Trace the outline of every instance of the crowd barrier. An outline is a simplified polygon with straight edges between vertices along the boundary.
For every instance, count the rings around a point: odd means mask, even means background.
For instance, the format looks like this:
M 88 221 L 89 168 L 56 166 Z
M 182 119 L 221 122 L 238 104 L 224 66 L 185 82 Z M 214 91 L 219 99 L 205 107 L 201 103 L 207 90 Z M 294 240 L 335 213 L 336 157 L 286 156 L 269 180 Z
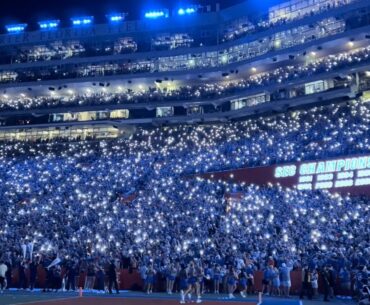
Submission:
M 122 290 L 142 290 L 144 285 L 139 273 L 137 270 L 125 269 L 121 269 L 118 273 L 119 288 Z M 302 272 L 300 270 L 291 272 L 291 293 L 296 295 L 300 293 L 302 282 Z M 35 288 L 41 288 L 45 287 L 46 277 L 46 271 L 41 267 L 39 266 Z M 254 291 L 261 291 L 262 287 L 263 271 L 256 271 L 254 274 Z M 154 286 L 155 291 L 162 292 L 166 291 L 166 286 L 165 279 L 158 273 L 156 277 L 156 282 Z M 18 288 L 19 282 L 19 273 L 16 268 L 12 270 L 12 280 L 11 287 Z M 84 287 L 86 276 L 85 272 L 82 272 L 76 276 L 76 287 Z M 337 283 L 335 291 L 336 295 L 352 295 L 352 291 L 341 291 L 339 283 L 339 279 L 337 279 Z M 319 276 L 319 292 L 323 292 L 321 280 Z M 29 281 L 29 272 L 26 268 L 26 276 L 27 284 Z

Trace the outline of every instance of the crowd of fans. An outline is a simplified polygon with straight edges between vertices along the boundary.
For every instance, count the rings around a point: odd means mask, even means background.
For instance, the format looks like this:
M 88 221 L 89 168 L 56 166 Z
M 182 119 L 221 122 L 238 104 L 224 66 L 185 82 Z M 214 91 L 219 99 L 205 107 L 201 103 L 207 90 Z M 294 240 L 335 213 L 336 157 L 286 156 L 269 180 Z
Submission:
M 25 95 L 16 97 L 2 96 L 1 101 L 0 108 L 6 110 L 18 109 L 16 110 L 41 108 L 86 106 L 93 105 L 111 105 L 136 103 L 163 102 L 168 101 L 209 100 L 240 93 L 248 94 L 248 90 L 251 90 L 304 79 L 308 77 L 367 63 L 370 59 L 370 47 L 355 50 L 351 52 L 342 53 L 321 58 L 312 58 L 305 63 L 289 66 L 289 65 L 270 71 L 259 73 L 257 72 L 244 79 L 239 79 L 235 81 L 225 81 L 218 83 L 208 83 L 189 86 L 181 86 L 176 89 L 169 89 L 163 85 L 154 87 L 122 90 L 117 93 L 110 93 L 105 89 L 96 94 L 91 90 L 87 93 L 67 95 L 62 97 L 57 93 L 47 97 L 30 97 Z M 308 56 L 314 57 L 314 55 L 310 54 Z
M 370 252 L 369 206 L 366 198 L 334 195 L 324 192 L 307 192 L 283 189 L 277 186 L 261 187 L 228 181 L 205 180 L 198 174 L 213 171 L 370 152 L 369 134 L 370 106 L 367 102 L 354 101 L 344 104 L 326 106 L 283 114 L 278 116 L 220 125 L 182 126 L 152 129 L 140 129 L 129 139 L 92 142 L 4 143 L 0 150 L 0 183 L 1 203 L 0 258 L 10 267 L 19 267 L 19 287 L 26 288 L 25 267 L 30 269 L 30 287 L 34 286 L 36 279 L 36 268 L 39 263 L 47 272 L 47 289 L 60 289 L 62 280 L 60 265 L 67 269 L 65 281 L 67 289 L 75 289 L 74 278 L 82 269 L 88 273 L 84 288 L 92 289 L 96 278 L 95 284 L 104 289 L 104 273 L 109 276 L 109 291 L 116 283 L 115 265 L 139 270 L 146 284 L 147 292 L 151 293 L 159 275 L 167 279 L 167 292 L 171 293 L 178 278 L 184 297 L 192 278 L 205 278 L 203 289 L 215 292 L 227 292 L 232 299 L 236 284 L 244 296 L 253 284 L 253 271 L 264 270 L 263 291 L 274 294 L 289 294 L 290 270 L 301 267 L 307 275 L 303 279 L 307 291 L 315 290 L 315 272 L 319 272 L 324 280 L 325 296 L 328 298 L 334 275 L 339 275 L 343 289 L 349 289 L 351 277 L 355 276 L 354 289 L 359 292 L 367 281 Z M 233 199 L 229 199 L 232 194 L 240 194 Z M 6 278 L 11 282 L 9 271 Z

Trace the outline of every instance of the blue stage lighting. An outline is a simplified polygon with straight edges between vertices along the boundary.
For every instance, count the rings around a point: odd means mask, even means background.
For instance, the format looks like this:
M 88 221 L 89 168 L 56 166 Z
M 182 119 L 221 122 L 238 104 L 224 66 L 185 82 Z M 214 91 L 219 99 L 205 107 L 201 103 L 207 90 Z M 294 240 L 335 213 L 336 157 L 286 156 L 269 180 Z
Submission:
M 44 21 L 38 22 L 39 25 L 42 30 L 54 29 L 58 27 L 60 23 L 60 20 L 46 20 L 48 21 Z
M 125 19 L 126 14 L 124 13 L 120 13 L 116 14 L 113 14 L 107 15 L 108 20 L 113 23 L 118 23 L 124 21 Z
M 87 16 L 85 17 L 71 18 L 72 24 L 75 26 L 84 26 L 91 25 L 93 23 L 94 17 L 90 16 Z
M 6 29 L 8 33 L 12 34 L 16 34 L 19 33 L 24 32 L 25 28 L 26 30 L 27 24 L 14 24 L 12 25 L 6 25 Z
M 160 10 L 150 11 L 146 12 L 144 16 L 149 19 L 167 18 L 169 17 L 169 11 L 166 9 L 162 9 L 164 10 Z
M 184 15 L 189 15 L 193 14 L 197 12 L 197 8 L 195 7 L 189 7 L 187 8 L 182 8 L 178 9 L 177 13 L 179 13 L 177 14 L 181 16 Z

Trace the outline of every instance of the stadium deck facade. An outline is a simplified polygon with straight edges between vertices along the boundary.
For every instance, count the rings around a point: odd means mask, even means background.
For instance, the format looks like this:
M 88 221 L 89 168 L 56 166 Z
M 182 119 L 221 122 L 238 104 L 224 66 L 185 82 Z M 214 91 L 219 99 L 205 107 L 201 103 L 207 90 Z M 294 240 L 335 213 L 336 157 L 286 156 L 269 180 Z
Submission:
M 316 1 L 294 0 L 271 8 L 261 16 L 248 16 L 248 2 L 222 10 L 208 8 L 190 16 L 175 16 L 158 20 L 125 21 L 119 24 L 104 24 L 0 35 L 0 80 L 1 96 L 0 139 L 11 139 L 48 138 L 73 132 L 81 136 L 116 137 L 127 131 L 126 126 L 142 124 L 164 125 L 171 124 L 222 122 L 241 119 L 250 116 L 283 112 L 289 109 L 321 103 L 341 102 L 361 96 L 369 87 L 369 61 L 366 48 L 370 45 L 370 4 L 368 0 Z M 336 56 L 364 51 L 363 60 L 336 65 Z M 326 68 L 315 69 L 315 65 L 326 60 L 335 61 Z M 204 92 L 198 92 L 197 87 L 202 87 Z M 272 81 L 260 81 L 270 77 Z M 272 78 L 280 73 L 278 80 Z

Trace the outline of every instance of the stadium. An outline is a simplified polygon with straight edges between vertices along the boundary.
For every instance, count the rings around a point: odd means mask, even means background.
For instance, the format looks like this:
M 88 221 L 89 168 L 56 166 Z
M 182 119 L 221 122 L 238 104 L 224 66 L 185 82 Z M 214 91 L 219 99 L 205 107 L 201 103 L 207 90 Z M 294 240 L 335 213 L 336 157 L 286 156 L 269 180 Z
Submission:
M 68 19 L 21 20 L 4 24 L 0 41 L 0 305 L 44 304 L 51 305 L 165 305 L 190 303 L 267 305 L 370 304 L 370 0 L 244 0 L 180 4 L 176 3 L 144 9 L 136 5 L 137 16 L 124 12 L 101 12 L 99 16 L 74 14 Z

